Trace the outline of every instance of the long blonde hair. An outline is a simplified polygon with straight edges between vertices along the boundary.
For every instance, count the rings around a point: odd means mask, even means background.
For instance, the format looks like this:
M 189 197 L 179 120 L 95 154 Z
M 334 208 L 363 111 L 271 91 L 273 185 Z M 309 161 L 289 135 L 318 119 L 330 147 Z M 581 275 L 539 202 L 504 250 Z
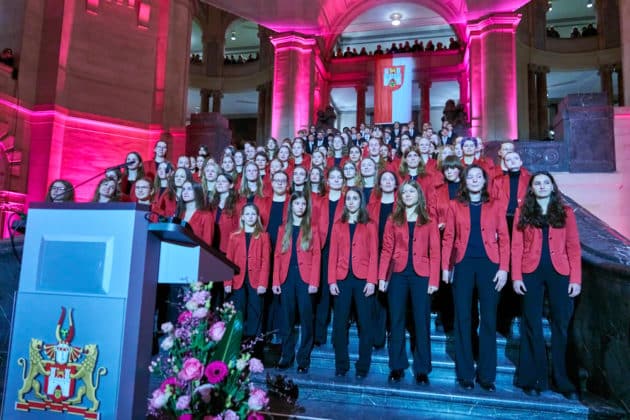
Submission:
M 258 238 L 263 231 L 264 233 L 264 229 L 261 221 L 260 212 L 257 206 L 252 203 L 242 206 L 239 222 L 240 229 L 236 232 L 240 233 L 245 231 L 245 227 L 242 218 L 246 209 L 249 208 L 253 209 L 257 215 L 257 220 L 252 233 L 252 237 Z
M 301 250 L 306 251 L 310 248 L 312 239 L 311 218 L 311 207 L 309 197 L 301 191 L 291 193 L 288 211 L 287 220 L 285 226 L 285 231 L 282 240 L 282 252 L 286 252 L 288 250 L 292 240 L 293 226 L 294 219 L 292 206 L 294 201 L 298 199 L 304 199 L 306 202 L 306 210 L 300 225 L 300 230 L 302 235 L 301 240 Z

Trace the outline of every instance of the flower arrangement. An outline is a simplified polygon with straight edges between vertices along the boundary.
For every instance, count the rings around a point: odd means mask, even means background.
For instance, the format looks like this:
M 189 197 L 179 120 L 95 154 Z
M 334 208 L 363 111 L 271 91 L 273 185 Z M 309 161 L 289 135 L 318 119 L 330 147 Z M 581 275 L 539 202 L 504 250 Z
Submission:
M 163 379 L 159 388 L 155 389 L 149 399 L 148 414 L 158 418 L 175 418 L 179 420 L 242 419 L 254 420 L 264 418 L 258 412 L 268 405 L 269 400 L 265 391 L 253 386 L 250 381 L 250 373 L 261 373 L 264 369 L 262 362 L 241 349 L 242 330 L 243 326 L 241 313 L 237 312 L 231 302 L 226 303 L 215 312 L 210 311 L 210 294 L 211 284 L 193 283 L 184 293 L 184 305 L 175 325 L 169 322 L 162 325 L 161 329 L 165 336 L 160 346 L 168 355 L 160 356 L 150 364 L 149 370 Z

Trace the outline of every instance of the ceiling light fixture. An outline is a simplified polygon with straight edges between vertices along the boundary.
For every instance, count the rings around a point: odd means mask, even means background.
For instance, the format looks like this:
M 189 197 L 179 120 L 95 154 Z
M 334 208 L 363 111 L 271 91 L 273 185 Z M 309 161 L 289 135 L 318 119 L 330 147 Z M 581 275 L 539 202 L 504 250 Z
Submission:
M 592 8 L 593 6 L 593 2 L 592 0 L 588 0 L 586 6 L 588 8 Z
M 553 9 L 552 5 L 552 1 L 550 0 L 548 2 L 548 12 L 551 12 Z
M 232 30 L 230 38 L 233 42 L 234 41 L 237 39 L 236 33 L 237 32 L 233 31 Z
M 402 15 L 399 13 L 394 13 L 390 15 L 391 23 L 394 26 L 399 26 L 401 23 Z

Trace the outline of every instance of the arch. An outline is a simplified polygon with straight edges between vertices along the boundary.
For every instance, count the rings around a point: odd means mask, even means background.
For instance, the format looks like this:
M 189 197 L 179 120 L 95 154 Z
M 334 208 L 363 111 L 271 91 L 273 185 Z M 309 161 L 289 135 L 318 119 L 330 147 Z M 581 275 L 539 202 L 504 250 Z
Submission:
M 237 18 L 232 20 L 225 28 L 224 34 L 225 46 L 225 52 L 227 55 L 228 49 L 238 54 L 242 52 L 247 53 L 257 52 L 259 55 L 260 51 L 260 40 L 258 35 L 259 27 L 257 23 L 241 18 Z M 233 31 L 236 36 L 236 40 L 230 39 Z
M 332 19 L 328 18 L 329 23 L 329 36 L 325 37 L 325 51 L 331 51 L 338 38 L 349 25 L 358 17 L 367 11 L 374 7 L 393 2 L 387 2 L 385 3 L 381 0 L 354 0 L 339 12 L 335 12 L 337 0 L 327 0 L 322 9 L 325 13 L 331 15 Z M 434 12 L 445 19 L 461 42 L 467 43 L 466 24 L 466 2 L 462 0 L 439 1 L 431 0 L 407 0 L 403 2 L 422 6 Z

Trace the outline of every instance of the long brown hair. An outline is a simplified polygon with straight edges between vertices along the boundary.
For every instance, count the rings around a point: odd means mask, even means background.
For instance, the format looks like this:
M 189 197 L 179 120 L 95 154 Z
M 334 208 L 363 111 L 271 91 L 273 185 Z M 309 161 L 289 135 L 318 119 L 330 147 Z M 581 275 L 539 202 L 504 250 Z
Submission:
M 370 219 L 368 214 L 366 208 L 364 197 L 361 189 L 357 187 L 349 187 L 345 194 L 347 200 L 348 194 L 352 192 L 358 194 L 360 201 L 360 207 L 358 211 L 357 223 L 364 224 L 368 223 L 369 219 Z M 341 220 L 344 223 L 348 223 L 350 215 L 348 209 L 344 204 Z
M 295 200 L 300 199 L 304 199 L 306 202 L 306 210 L 300 225 L 300 231 L 302 235 L 300 244 L 303 251 L 306 251 L 310 248 L 312 239 L 311 216 L 311 205 L 308 196 L 302 192 L 293 192 L 291 195 L 288 210 L 287 220 L 285 226 L 285 231 L 282 240 L 282 252 L 286 252 L 288 250 L 291 243 L 293 230 L 293 222 L 294 222 L 292 205 Z
M 406 206 L 403 202 L 402 198 L 403 194 L 403 190 L 405 186 L 410 186 L 415 189 L 418 194 L 418 202 L 415 209 L 417 216 L 416 225 L 420 226 L 429 222 L 430 220 L 429 214 L 427 208 L 426 199 L 422 189 L 416 181 L 412 180 L 403 182 L 397 192 L 394 210 L 390 217 L 396 225 L 401 226 L 407 223 L 406 210 Z
M 481 201 L 486 202 L 490 201 L 490 196 L 488 190 L 488 177 L 486 171 L 480 166 L 476 164 L 472 164 L 464 169 L 463 173 L 460 177 L 461 180 L 459 188 L 457 198 L 456 196 L 457 201 L 468 205 L 470 201 L 469 191 L 467 187 L 466 180 L 469 173 L 472 169 L 478 169 L 482 172 L 485 182 L 483 187 L 481 191 Z
M 549 172 L 545 171 L 539 171 L 532 175 L 529 182 L 527 191 L 522 205 L 517 227 L 520 231 L 529 225 L 539 228 L 543 227 L 546 223 L 555 228 L 561 228 L 565 226 L 566 222 L 566 213 L 564 208 L 564 204 L 559 191 L 555 180 Z M 542 208 L 538 203 L 532 187 L 535 176 L 543 175 L 548 177 L 552 183 L 553 189 L 551 193 L 546 215 L 542 215 Z
M 412 147 L 405 151 L 399 169 L 399 173 L 402 178 L 406 177 L 409 173 L 409 168 L 406 160 L 409 153 L 416 153 L 419 157 L 419 164 L 417 170 L 417 177 L 424 177 L 426 174 L 425 165 L 421 157 L 420 151 L 416 147 Z

